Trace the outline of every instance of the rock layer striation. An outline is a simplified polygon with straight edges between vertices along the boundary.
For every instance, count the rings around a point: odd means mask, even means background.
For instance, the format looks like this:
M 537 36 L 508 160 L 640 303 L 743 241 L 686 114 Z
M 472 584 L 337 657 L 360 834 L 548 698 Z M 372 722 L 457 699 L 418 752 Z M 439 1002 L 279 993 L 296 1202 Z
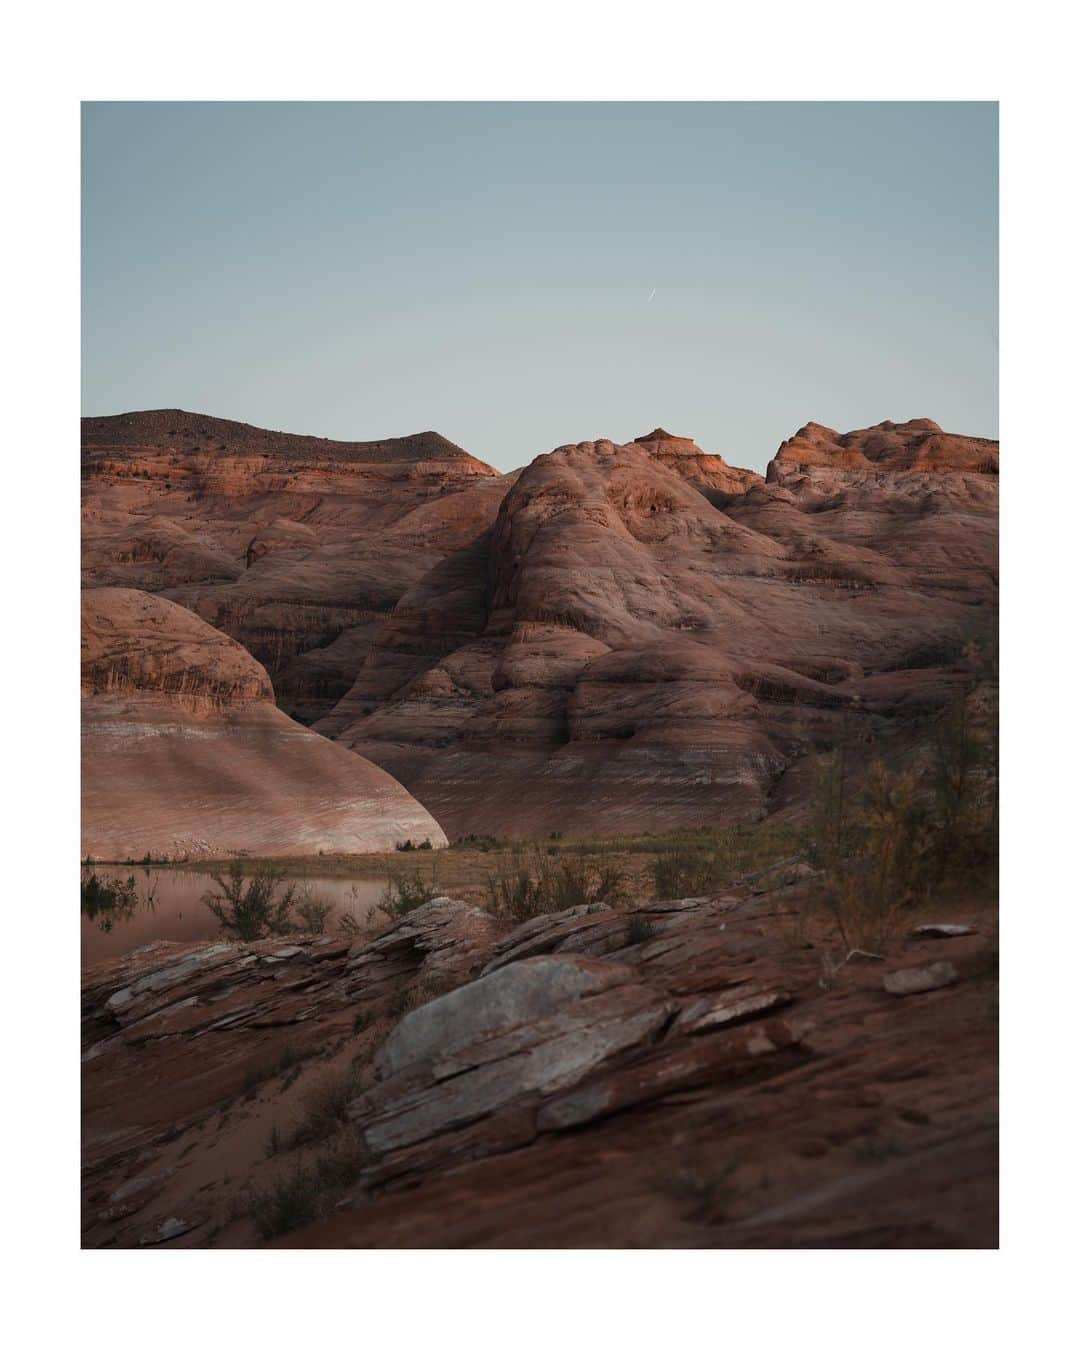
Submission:
M 283 435 L 176 411 L 87 420 L 84 427 L 86 585 L 129 584 L 173 598 L 240 642 L 269 670 L 280 707 L 399 779 L 453 837 L 663 830 L 754 819 L 805 801 L 811 756 L 838 743 L 900 740 L 943 708 L 965 682 L 971 644 L 989 649 L 997 625 L 997 443 L 948 433 L 926 418 L 839 433 L 811 422 L 782 445 L 763 479 L 659 427 L 625 445 L 602 440 L 559 447 L 516 474 L 500 475 L 433 432 L 396 441 L 339 443 Z

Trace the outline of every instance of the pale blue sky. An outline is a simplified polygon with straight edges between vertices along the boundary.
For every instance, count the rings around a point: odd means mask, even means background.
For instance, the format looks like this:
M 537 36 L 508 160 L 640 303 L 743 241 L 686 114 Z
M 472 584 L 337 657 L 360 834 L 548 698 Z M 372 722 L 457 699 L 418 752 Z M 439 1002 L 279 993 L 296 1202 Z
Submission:
M 434 428 L 497 467 L 510 469 L 559 444 L 603 436 L 625 441 L 660 424 L 739 464 L 762 468 L 780 441 L 809 419 L 841 429 L 928 415 L 953 432 L 997 436 L 997 109 L 995 104 L 616 104 L 86 104 L 83 108 L 83 413 L 176 406 L 279 429 L 346 439 L 372 439 Z

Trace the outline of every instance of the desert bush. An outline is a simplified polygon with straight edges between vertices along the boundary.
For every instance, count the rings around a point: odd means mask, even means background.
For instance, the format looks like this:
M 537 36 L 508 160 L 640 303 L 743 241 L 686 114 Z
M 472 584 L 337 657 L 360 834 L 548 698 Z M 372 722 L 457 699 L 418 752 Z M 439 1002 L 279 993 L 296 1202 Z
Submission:
M 370 1156 L 360 1131 L 354 1127 L 345 1129 L 316 1160 L 315 1167 L 316 1180 L 320 1188 L 333 1190 L 345 1188 L 354 1184 L 370 1161 Z
M 102 877 L 90 867 L 83 865 L 80 882 L 80 907 L 83 914 L 98 925 L 103 932 L 110 932 L 115 921 L 131 918 L 138 906 L 138 899 L 134 874 L 125 879 Z
M 920 781 L 911 770 L 893 771 L 875 759 L 858 791 L 854 789 L 845 746 L 818 760 L 809 839 L 809 857 L 821 869 L 823 901 L 845 946 L 874 950 L 889 945 L 906 911 L 954 876 L 967 883 L 989 873 L 997 852 L 997 744 L 993 726 L 978 728 L 972 716 L 973 681 L 958 693 L 931 728 L 928 770 Z M 984 660 L 976 649 L 964 648 L 970 662 Z M 979 673 L 979 683 L 993 688 Z
M 503 843 L 495 836 L 491 835 L 471 833 L 456 840 L 450 845 L 451 849 L 474 849 L 481 852 L 487 852 L 501 848 Z
M 437 877 L 434 873 L 429 881 L 418 866 L 410 871 L 399 867 L 388 878 L 379 910 L 392 919 L 398 919 L 402 917 L 442 894 Z
M 123 878 L 112 878 L 101 876 L 88 864 L 84 864 L 81 871 L 80 886 L 80 906 L 82 914 L 98 925 L 101 931 L 110 932 L 117 921 L 123 922 L 132 918 L 141 904 L 153 910 L 156 897 L 156 886 L 151 886 L 141 903 L 138 896 L 136 881 L 133 874 Z
M 636 911 L 629 916 L 625 932 L 625 941 L 628 946 L 638 945 L 652 939 L 655 935 L 655 928 L 650 918 L 646 915 Z
M 337 910 L 336 927 L 341 934 L 352 937 L 359 936 L 364 930 L 364 925 L 361 920 L 366 916 L 367 924 L 372 921 L 373 916 L 366 899 L 362 895 L 359 887 L 354 882 L 349 888 L 347 901 Z
M 703 894 L 709 892 L 720 880 L 721 868 L 718 856 L 715 852 L 703 852 L 678 843 L 657 854 L 652 867 L 655 892 L 658 899 L 667 900 Z
M 491 908 L 495 913 L 521 922 L 542 912 L 540 884 L 526 861 L 522 851 L 516 850 L 508 861 L 501 861 L 495 873 L 488 876 L 487 881 Z
M 260 1237 L 267 1240 L 286 1233 L 313 1221 L 318 1217 L 320 1186 L 315 1172 L 298 1163 L 292 1170 L 279 1176 L 268 1189 L 252 1188 L 249 1195 L 248 1212 Z
M 625 878 L 622 869 L 612 862 L 585 855 L 554 856 L 537 846 L 528 849 L 516 848 L 487 879 L 491 908 L 495 913 L 521 922 L 538 915 L 594 903 L 619 904 L 625 897 Z
M 344 1069 L 327 1069 L 314 1078 L 303 1094 L 301 1101 L 302 1116 L 289 1141 L 289 1147 L 324 1139 L 333 1133 L 345 1122 L 347 1105 L 359 1092 L 358 1076 L 354 1068 L 350 1066 Z
M 293 908 L 297 895 L 297 886 L 289 885 L 280 896 L 277 892 L 283 881 L 283 874 L 269 866 L 260 867 L 251 877 L 245 877 L 242 863 L 236 859 L 226 872 L 214 874 L 215 890 L 206 892 L 202 901 L 217 918 L 223 934 L 232 940 L 251 941 L 273 935 L 281 935 L 296 931 L 297 926 L 293 918 Z
M 341 1130 L 316 1157 L 312 1165 L 307 1165 L 298 1157 L 293 1167 L 280 1175 L 266 1188 L 248 1187 L 229 1216 L 234 1218 L 246 1213 L 251 1219 L 260 1238 L 265 1241 L 285 1234 L 314 1221 L 332 1211 L 333 1195 L 354 1184 L 371 1160 L 359 1129 L 348 1127 Z M 275 1157 L 286 1147 L 275 1126 L 265 1147 L 266 1157 Z
M 905 910 L 925 896 L 928 884 L 928 862 L 931 833 L 927 810 L 917 797 L 914 775 L 889 771 L 879 759 L 872 763 L 862 790 L 852 798 L 843 753 L 826 756 L 818 768 L 810 855 L 821 871 L 824 902 L 845 948 L 878 951 L 893 941 Z
M 786 824 L 770 821 L 670 836 L 656 851 L 652 867 L 654 889 L 658 899 L 667 900 L 707 894 L 724 885 L 742 878 L 803 850 L 806 846 L 800 830 Z
M 328 919 L 334 908 L 331 902 L 317 900 L 306 889 L 296 902 L 297 928 L 304 933 L 313 934 L 321 934 L 325 932 Z
M 980 735 L 971 717 L 969 692 L 965 690 L 955 697 L 935 724 L 932 742 L 931 776 L 934 793 L 932 853 L 935 879 L 940 880 L 951 870 L 984 868 L 996 859 L 998 831 L 998 788 L 997 737 L 991 730 Z

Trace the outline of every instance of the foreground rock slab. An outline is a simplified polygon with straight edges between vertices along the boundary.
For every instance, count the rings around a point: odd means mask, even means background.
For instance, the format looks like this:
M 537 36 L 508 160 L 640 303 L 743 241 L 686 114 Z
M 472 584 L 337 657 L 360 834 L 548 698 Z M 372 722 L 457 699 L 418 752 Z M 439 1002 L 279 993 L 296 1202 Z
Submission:
M 955 982 L 958 976 L 955 966 L 949 961 L 939 961 L 924 966 L 907 968 L 887 973 L 883 979 L 883 986 L 886 992 L 898 996 L 905 996 L 933 991 L 947 986 Z
M 654 905 L 631 930 L 626 913 L 588 907 L 517 927 L 455 899 L 436 899 L 378 933 L 185 946 L 160 942 L 87 972 L 83 989 L 84 1245 L 251 1246 L 261 1240 L 252 1218 L 254 1198 L 299 1175 L 313 1188 L 306 1218 L 276 1241 L 296 1246 L 987 1246 L 996 1243 L 996 999 L 985 977 L 987 941 L 976 933 L 949 943 L 957 978 L 927 999 L 890 997 L 879 966 L 848 965 L 823 989 L 820 951 L 791 943 L 786 905 L 747 889 Z M 910 955 L 887 960 L 887 975 L 910 966 Z

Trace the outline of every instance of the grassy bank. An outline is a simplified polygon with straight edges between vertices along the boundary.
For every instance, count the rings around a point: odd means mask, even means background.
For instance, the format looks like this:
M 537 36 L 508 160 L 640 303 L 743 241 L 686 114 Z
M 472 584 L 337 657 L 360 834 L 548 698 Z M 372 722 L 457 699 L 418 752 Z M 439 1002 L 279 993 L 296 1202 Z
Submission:
M 245 875 L 253 875 L 269 866 L 288 875 L 366 880 L 408 875 L 457 898 L 484 905 L 489 902 L 491 883 L 527 859 L 593 859 L 619 871 L 624 880 L 622 891 L 631 906 L 654 897 L 656 867 L 665 863 L 677 871 L 684 863 L 688 880 L 696 875 L 718 886 L 800 851 L 803 831 L 786 823 L 764 821 L 757 824 L 735 827 L 564 839 L 558 836 L 533 839 L 513 839 L 474 835 L 443 849 L 298 857 L 246 858 L 238 860 Z M 194 859 L 157 866 L 202 872 L 227 868 L 226 862 Z

